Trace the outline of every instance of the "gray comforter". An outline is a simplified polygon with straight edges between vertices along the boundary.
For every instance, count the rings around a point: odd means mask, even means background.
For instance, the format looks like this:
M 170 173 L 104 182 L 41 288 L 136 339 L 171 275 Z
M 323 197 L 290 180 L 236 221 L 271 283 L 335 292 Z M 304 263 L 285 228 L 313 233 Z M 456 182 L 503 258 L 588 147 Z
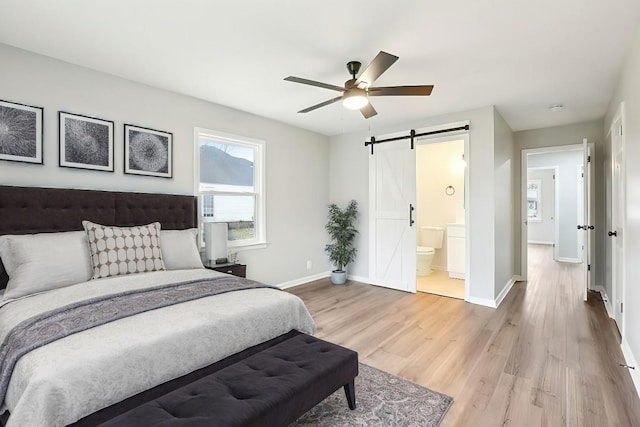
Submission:
M 296 296 L 274 289 L 260 288 L 209 296 L 137 314 L 70 335 L 31 351 L 18 360 L 11 376 L 4 403 L 11 412 L 8 426 L 62 426 L 73 422 L 91 413 L 142 391 L 210 364 L 236 352 L 294 329 L 309 333 L 315 333 L 315 326 L 304 304 Z M 184 270 L 133 275 L 91 281 L 11 302 L 0 309 L 0 341 L 4 339 L 15 326 L 31 318 L 61 306 L 74 305 L 83 300 L 140 289 L 159 287 L 172 283 L 196 280 L 221 275 L 209 270 Z

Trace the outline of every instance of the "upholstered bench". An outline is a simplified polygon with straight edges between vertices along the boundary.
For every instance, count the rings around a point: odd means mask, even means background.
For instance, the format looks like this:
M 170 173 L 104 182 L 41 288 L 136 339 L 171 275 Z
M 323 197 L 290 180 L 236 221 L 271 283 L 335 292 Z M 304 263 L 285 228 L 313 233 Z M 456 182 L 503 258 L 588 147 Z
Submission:
M 358 373 L 358 360 L 356 352 L 305 334 L 299 334 L 231 365 L 122 414 L 100 425 L 116 427 L 157 425 L 171 426 L 287 426 L 339 388 L 344 386 L 349 408 L 355 409 L 355 397 L 354 380 Z

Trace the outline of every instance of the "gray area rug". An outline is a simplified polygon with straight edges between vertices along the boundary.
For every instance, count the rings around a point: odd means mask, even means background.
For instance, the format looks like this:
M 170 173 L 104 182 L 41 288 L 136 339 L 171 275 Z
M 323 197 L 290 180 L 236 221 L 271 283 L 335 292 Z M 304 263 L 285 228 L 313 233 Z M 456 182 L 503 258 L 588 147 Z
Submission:
M 342 387 L 295 422 L 289 427 L 312 426 L 334 427 L 338 426 L 389 427 L 399 426 L 406 427 L 434 427 L 439 426 L 453 402 L 453 398 L 421 386 L 364 364 L 359 363 L 359 374 L 355 381 L 357 407 L 354 411 L 349 410 L 344 392 Z

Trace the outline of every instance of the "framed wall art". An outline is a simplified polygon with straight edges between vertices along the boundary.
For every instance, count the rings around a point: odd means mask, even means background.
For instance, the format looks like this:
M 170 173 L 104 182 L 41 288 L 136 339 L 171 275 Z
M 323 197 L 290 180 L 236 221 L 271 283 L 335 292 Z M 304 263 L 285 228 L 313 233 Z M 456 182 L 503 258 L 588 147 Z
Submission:
M 125 135 L 124 140 L 124 165 L 126 174 L 132 174 L 159 177 L 172 178 L 172 155 L 173 137 L 172 133 L 126 124 L 125 123 L 124 128 Z
M 43 108 L 5 101 L 0 101 L 0 160 L 4 160 L 39 164 L 43 164 Z
M 64 167 L 78 168 L 114 172 L 114 122 L 102 119 L 59 111 L 59 166 Z

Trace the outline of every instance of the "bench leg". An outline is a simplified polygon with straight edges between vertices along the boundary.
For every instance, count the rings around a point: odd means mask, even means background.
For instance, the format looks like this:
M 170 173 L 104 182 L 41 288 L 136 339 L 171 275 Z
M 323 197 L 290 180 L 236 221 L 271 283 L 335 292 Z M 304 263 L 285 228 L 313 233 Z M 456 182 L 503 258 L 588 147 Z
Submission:
M 355 390 L 354 380 L 353 378 L 350 382 L 344 385 L 344 389 L 348 404 L 349 408 L 353 411 L 356 407 Z

